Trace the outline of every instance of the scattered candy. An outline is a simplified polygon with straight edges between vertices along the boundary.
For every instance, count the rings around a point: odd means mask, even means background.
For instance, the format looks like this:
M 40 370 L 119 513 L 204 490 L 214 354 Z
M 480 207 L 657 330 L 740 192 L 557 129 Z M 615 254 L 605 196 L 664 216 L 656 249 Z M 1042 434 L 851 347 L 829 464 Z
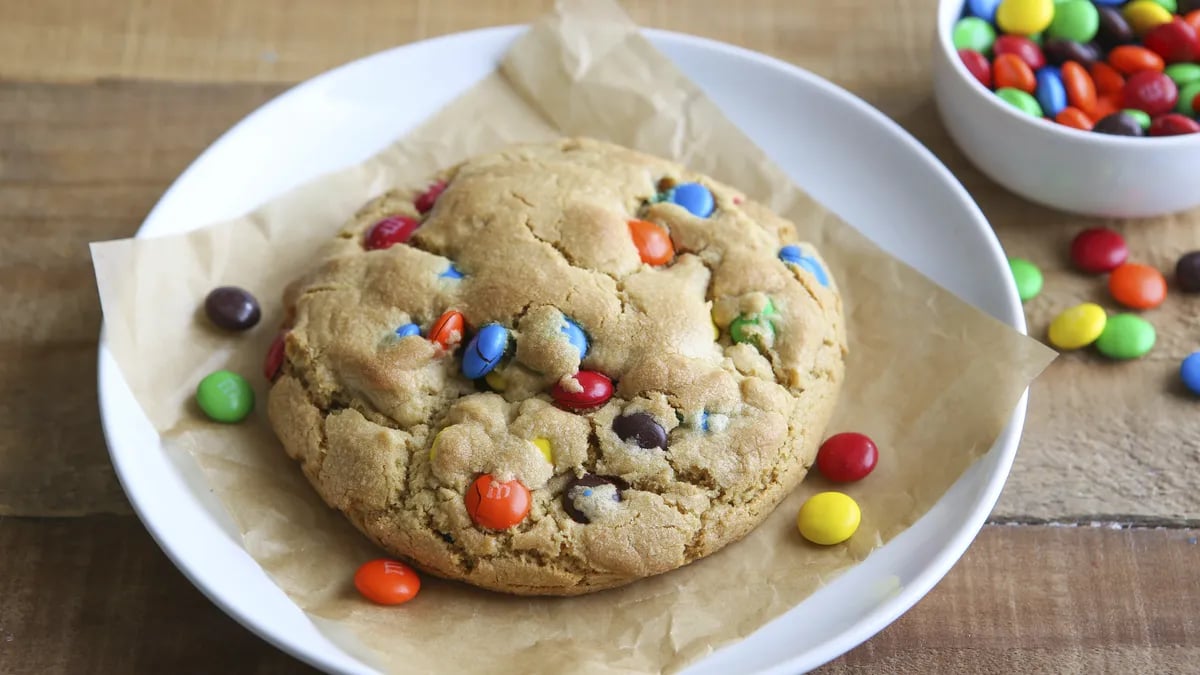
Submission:
M 414 598 L 420 590 L 420 579 L 416 572 L 406 564 L 394 560 L 378 559 L 363 564 L 354 574 L 354 585 L 363 597 L 377 604 L 389 606 L 402 604 Z
M 797 526 L 802 536 L 811 542 L 822 545 L 833 545 L 846 541 L 856 532 L 861 520 L 861 511 L 856 502 L 849 496 L 839 492 L 830 491 L 816 494 L 811 497 L 802 505 L 797 516 Z
M 1093 131 L 1112 135 L 1131 136 L 1143 136 L 1144 132 L 1138 120 L 1130 115 L 1122 112 L 1116 112 L 1100 119 L 1096 124 Z
M 552 398 L 562 407 L 574 411 L 583 411 L 601 406 L 611 398 L 613 391 L 612 381 L 606 376 L 595 371 L 581 370 L 573 377 L 582 391 L 569 391 L 563 387 L 561 382 L 555 384 L 551 393 Z
M 445 182 L 437 182 L 429 186 L 424 193 L 418 196 L 414 201 L 414 206 L 420 214 L 424 215 L 433 209 L 438 199 L 447 186 Z
M 406 242 L 421 224 L 419 220 L 406 216 L 398 215 L 381 220 L 370 228 L 367 233 L 364 245 L 367 250 L 380 250 L 389 248 L 394 245 Z
M 280 332 L 273 340 L 265 356 L 263 367 L 263 373 L 265 378 L 269 381 L 274 381 L 280 370 L 285 356 L 285 342 L 286 332 Z
M 1109 290 L 1113 298 L 1121 304 L 1134 309 L 1148 309 L 1159 306 L 1165 299 L 1167 290 L 1165 278 L 1158 270 L 1151 266 L 1134 263 L 1125 263 L 1113 270 L 1109 278 Z
M 207 295 L 204 305 L 206 315 L 213 324 L 222 329 L 230 331 L 244 331 L 256 325 L 261 317 L 261 311 L 257 300 L 247 291 L 238 287 L 226 286 L 216 288 Z
M 1175 272 L 1175 280 L 1180 289 L 1187 293 L 1195 293 L 1200 292 L 1200 251 L 1194 251 L 1185 254 L 1177 261 Z
M 878 447 L 867 435 L 851 432 L 843 432 L 830 437 L 821 445 L 816 458 L 817 467 L 824 476 L 833 482 L 853 482 L 865 478 L 876 466 L 878 459 Z
M 397 327 L 394 332 L 396 337 L 402 338 L 412 336 L 420 336 L 420 329 L 418 325 L 414 323 L 409 323 Z
M 483 528 L 495 530 L 506 530 L 522 522 L 527 516 L 530 510 L 532 501 L 529 489 L 517 480 L 501 483 L 488 474 L 482 474 L 470 485 L 464 499 L 466 509 L 473 522 Z
M 1100 353 L 1109 358 L 1123 360 L 1138 358 L 1148 353 L 1154 346 L 1156 339 L 1155 329 L 1148 321 L 1134 314 L 1124 313 L 1115 315 L 1109 318 L 1103 332 L 1096 342 L 1096 348 Z
M 1025 302 L 1032 299 L 1038 295 L 1042 289 L 1044 280 L 1040 269 L 1033 263 L 1027 260 L 1019 258 L 1009 258 L 1009 264 L 1021 301 Z
M 1194 352 L 1183 360 L 1180 367 L 1180 376 L 1184 384 L 1188 390 L 1195 394 L 1200 395 L 1200 352 Z
M 1084 272 L 1092 274 L 1101 274 L 1110 272 L 1127 261 L 1128 249 L 1124 239 L 1119 233 L 1107 228 L 1090 228 L 1081 232 L 1073 239 L 1070 249 L 1070 258 L 1075 267 Z
M 564 324 L 561 328 L 561 332 L 565 335 L 570 343 L 578 349 L 580 361 L 587 356 L 589 349 L 589 343 L 586 334 L 578 324 L 571 319 L 564 316 Z
M 632 240 L 643 262 L 650 265 L 662 265 L 671 261 L 674 256 L 674 247 L 669 235 L 666 230 L 657 224 L 641 220 L 631 220 L 628 224 Z
M 470 341 L 463 353 L 461 368 L 463 375 L 469 379 L 477 379 L 492 371 L 503 356 L 507 347 L 509 334 L 507 329 L 496 323 L 491 323 L 482 327 Z
M 666 196 L 666 201 L 679 205 L 697 217 L 706 218 L 710 216 L 716 208 L 712 193 L 704 186 L 698 183 L 682 183 L 669 190 Z
M 549 439 L 543 437 L 533 438 L 531 442 L 545 458 L 548 463 L 554 464 L 554 459 L 552 449 L 552 445 Z
M 1064 311 L 1054 318 L 1049 327 L 1048 336 L 1050 343 L 1057 348 L 1064 350 L 1082 349 L 1096 341 L 1103 331 L 1108 318 L 1103 308 L 1093 303 L 1083 303 Z
M 239 375 L 227 370 L 218 370 L 203 378 L 197 386 L 196 401 L 203 412 L 212 420 L 224 423 L 237 423 L 246 418 L 254 407 L 255 398 L 253 390 L 245 379 Z
M 644 449 L 658 448 L 666 450 L 667 444 L 667 435 L 663 427 L 650 414 L 642 412 L 636 412 L 619 416 L 614 419 L 612 425 L 613 431 L 622 441 L 631 442 Z
M 428 339 L 437 344 L 443 349 L 449 351 L 454 349 L 462 340 L 465 330 L 465 321 L 462 313 L 456 310 L 448 310 L 440 316 L 431 327 L 428 334 Z
M 593 515 L 598 515 L 605 507 L 612 508 L 613 504 L 621 502 L 621 493 L 629 488 L 628 483 L 618 477 L 584 474 L 583 476 L 572 478 L 564 488 L 561 501 L 564 511 L 575 521 L 584 524 L 590 523 Z

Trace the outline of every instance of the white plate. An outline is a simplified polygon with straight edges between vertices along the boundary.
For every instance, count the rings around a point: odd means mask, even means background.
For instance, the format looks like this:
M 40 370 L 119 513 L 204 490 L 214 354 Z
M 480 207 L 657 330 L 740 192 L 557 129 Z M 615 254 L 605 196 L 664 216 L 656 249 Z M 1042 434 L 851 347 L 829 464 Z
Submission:
M 708 40 L 660 31 L 645 33 L 803 188 L 883 247 L 987 312 L 1023 331 L 1024 317 L 1000 246 L 976 205 L 947 169 L 897 125 L 859 99 L 812 74 L 766 56 Z M 138 236 L 173 234 L 240 215 L 290 187 L 370 156 L 492 71 L 522 27 L 503 27 L 448 36 L 401 47 L 348 64 L 289 90 L 239 123 L 209 148 L 179 177 L 148 217 Z M 793 673 L 814 668 L 859 644 L 902 614 L 944 576 L 974 538 L 997 498 L 1014 457 L 1025 411 L 1024 397 L 992 451 L 966 473 L 923 519 L 869 558 L 748 639 L 716 653 L 686 672 L 694 674 L 746 672 Z M 368 673 L 367 667 L 329 642 L 242 549 L 227 513 L 205 488 L 190 483 L 164 452 L 102 340 L 100 349 L 99 384 L 104 424 L 115 468 L 136 511 L 164 551 L 195 585 L 231 616 L 275 645 L 312 664 L 330 671 Z

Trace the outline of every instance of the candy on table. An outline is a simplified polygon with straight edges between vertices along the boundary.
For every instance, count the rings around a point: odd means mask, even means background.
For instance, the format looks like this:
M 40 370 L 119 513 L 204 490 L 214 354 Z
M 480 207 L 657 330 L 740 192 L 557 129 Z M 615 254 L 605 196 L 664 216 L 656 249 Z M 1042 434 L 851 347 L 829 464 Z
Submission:
M 830 437 L 820 446 L 815 463 L 822 475 L 834 482 L 853 482 L 865 478 L 875 467 L 878 461 L 878 447 L 867 435 L 853 432 L 843 432 Z
M 1032 299 L 1039 294 L 1043 286 L 1044 279 L 1041 270 L 1033 263 L 1025 259 L 1009 257 L 1008 262 L 1020 299 L 1024 302 Z
M 560 330 L 567 338 L 571 345 L 575 346 L 579 353 L 580 360 L 584 359 L 587 355 L 589 350 L 589 343 L 586 334 L 580 326 L 569 317 L 564 316 L 564 323 Z
M 1191 354 L 1182 361 L 1180 367 L 1180 376 L 1182 381 L 1186 388 L 1194 394 L 1200 395 L 1200 351 Z
M 1149 352 L 1154 346 L 1156 339 L 1156 332 L 1152 325 L 1140 316 L 1123 312 L 1108 318 L 1104 331 L 1096 341 L 1096 348 L 1103 355 L 1111 359 L 1124 360 L 1139 358 Z
M 274 381 L 281 369 L 285 355 L 285 345 L 286 331 L 280 331 L 276 336 L 269 347 L 264 359 L 263 370 L 264 377 L 269 381 Z
M 1127 262 L 1114 269 L 1109 278 L 1109 290 L 1114 300 L 1127 307 L 1135 309 L 1150 309 L 1158 306 L 1166 299 L 1167 287 L 1164 276 L 1152 266 Z
M 463 354 L 461 368 L 463 375 L 469 379 L 477 379 L 484 376 L 495 368 L 507 349 L 509 334 L 508 330 L 499 324 L 495 323 L 489 323 L 480 328 L 468 343 Z
M 412 568 L 402 562 L 383 559 L 368 561 L 359 567 L 353 578 L 355 587 L 364 598 L 379 605 L 392 606 L 402 604 L 413 599 L 420 590 L 420 578 Z
M 1103 332 L 1107 319 L 1106 310 L 1094 303 L 1083 303 L 1062 312 L 1052 320 L 1048 332 L 1048 338 L 1052 346 L 1062 350 L 1072 350 L 1081 349 L 1088 346 L 1097 340 Z
M 797 526 L 802 536 L 809 541 L 821 545 L 832 545 L 844 542 L 854 534 L 861 522 L 861 512 L 857 503 L 849 496 L 840 492 L 829 491 L 816 494 L 809 498 L 801 507 L 797 516 Z
M 665 450 L 667 446 L 667 435 L 665 430 L 650 414 L 643 412 L 635 412 L 615 417 L 612 423 L 612 428 L 614 432 L 622 441 L 631 442 L 641 448 L 646 449 L 656 448 Z
M 418 325 L 414 323 L 408 323 L 399 326 L 395 329 L 394 333 L 396 337 L 400 338 L 412 336 L 420 336 L 420 329 Z
M 551 392 L 551 396 L 559 406 L 569 410 L 581 411 L 599 407 L 608 401 L 613 393 L 613 385 L 611 380 L 606 376 L 598 372 L 586 370 L 579 370 L 573 378 L 575 385 L 569 389 L 563 386 L 561 381 L 555 384 Z
M 406 242 L 421 224 L 419 220 L 408 216 L 396 215 L 381 220 L 373 225 L 367 232 L 364 242 L 364 247 L 368 250 L 383 250 L 397 244 Z
M 564 510 L 572 520 L 582 524 L 590 523 L 592 518 L 622 502 L 622 492 L 629 489 L 629 484 L 619 477 L 585 474 L 580 477 L 573 477 L 564 488 L 561 501 Z
M 679 205 L 697 217 L 706 218 L 710 216 L 715 209 L 714 197 L 709 189 L 698 183 L 690 182 L 676 185 L 664 194 L 661 200 Z
M 1107 228 L 1090 228 L 1082 231 L 1073 239 L 1070 248 L 1070 259 L 1076 268 L 1086 273 L 1099 274 L 1110 272 L 1127 261 L 1128 249 L 1124 238 L 1117 232 Z
M 1123 112 L 1117 112 L 1106 116 L 1097 121 L 1092 131 L 1112 135 L 1131 136 L 1143 136 L 1144 132 L 1138 120 L 1132 116 Z
M 654 223 L 641 220 L 630 220 L 628 225 L 632 241 L 639 254 L 640 259 L 647 264 L 656 266 L 666 264 L 674 258 L 674 248 L 670 236 L 664 228 Z
M 231 286 L 224 286 L 213 289 L 206 297 L 204 307 L 207 318 L 216 326 L 227 331 L 243 331 L 254 327 L 261 319 L 261 310 L 258 302 L 252 294 L 242 288 Z
M 227 370 L 218 370 L 203 378 L 197 386 L 195 398 L 200 409 L 212 420 L 224 423 L 237 423 L 246 418 L 253 409 L 255 400 L 254 391 L 242 376 Z
M 414 201 L 414 205 L 418 212 L 423 215 L 432 210 L 440 196 L 447 186 L 445 182 L 437 182 L 428 186 L 424 192 L 416 197 Z
M 480 527 L 493 530 L 506 530 L 522 522 L 528 515 L 532 502 L 530 490 L 517 480 L 502 482 L 494 479 L 490 474 L 482 474 L 470 485 L 464 498 L 466 509 L 473 522 Z
M 434 323 L 429 330 L 428 339 L 437 344 L 443 349 L 449 351 L 454 349 L 462 340 L 465 330 L 465 321 L 462 313 L 456 310 L 446 310 Z
M 1183 292 L 1190 293 L 1200 292 L 1200 251 L 1193 251 L 1182 255 L 1175 266 L 1175 283 Z

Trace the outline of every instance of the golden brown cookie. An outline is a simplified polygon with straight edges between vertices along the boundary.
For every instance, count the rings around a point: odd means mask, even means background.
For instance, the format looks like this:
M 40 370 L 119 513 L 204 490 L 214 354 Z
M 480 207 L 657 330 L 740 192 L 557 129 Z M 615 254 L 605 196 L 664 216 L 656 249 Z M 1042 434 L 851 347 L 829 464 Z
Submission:
M 548 144 L 518 146 L 467 161 L 439 175 L 433 192 L 392 191 L 366 205 L 342 230 L 322 265 L 292 285 L 285 298 L 289 321 L 283 364 L 270 391 L 269 412 L 275 432 L 322 497 L 383 548 L 437 575 L 509 593 L 571 595 L 612 587 L 680 567 L 740 538 L 760 523 L 805 474 L 813 459 L 842 382 L 846 345 L 840 296 L 814 248 L 797 242 L 793 225 L 717 182 L 664 160 L 592 140 L 568 139 Z

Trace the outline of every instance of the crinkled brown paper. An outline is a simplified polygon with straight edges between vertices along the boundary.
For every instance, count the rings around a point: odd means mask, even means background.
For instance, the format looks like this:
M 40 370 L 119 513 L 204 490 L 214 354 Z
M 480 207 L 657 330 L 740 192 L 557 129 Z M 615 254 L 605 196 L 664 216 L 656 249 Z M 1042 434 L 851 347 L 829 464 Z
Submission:
M 879 249 L 804 194 L 606 0 L 569 0 L 533 27 L 513 48 L 499 69 L 419 128 L 365 163 L 316 180 L 243 217 L 184 235 L 94 244 L 93 251 L 110 349 L 169 451 L 188 450 L 241 529 L 246 549 L 333 640 L 386 669 L 408 672 L 517 673 L 675 671 L 724 644 L 745 637 L 916 521 L 972 463 L 991 447 L 1030 380 L 1052 359 L 1050 351 L 965 303 Z M 882 451 L 878 467 L 866 481 L 844 488 L 863 508 L 862 526 L 847 544 L 822 549 L 799 538 L 792 519 L 805 497 L 829 486 L 814 474 L 751 535 L 706 560 L 621 589 L 566 600 L 508 597 L 426 577 L 419 597 L 401 608 L 376 608 L 358 598 L 350 582 L 356 566 L 380 553 L 317 497 L 268 430 L 260 362 L 280 320 L 279 300 L 285 283 L 314 264 L 318 249 L 360 205 L 394 185 L 419 187 L 434 170 L 512 142 L 548 139 L 561 135 L 590 135 L 677 160 L 737 187 L 795 221 L 803 238 L 819 245 L 844 293 L 851 349 L 844 393 L 830 431 L 854 429 L 874 436 Z M 254 383 L 261 406 L 247 422 L 233 427 L 202 422 L 190 398 L 200 377 L 222 366 L 245 374 Z M 196 313 L 209 289 L 222 284 L 244 285 L 263 301 L 265 315 L 258 329 L 236 338 L 210 330 Z

